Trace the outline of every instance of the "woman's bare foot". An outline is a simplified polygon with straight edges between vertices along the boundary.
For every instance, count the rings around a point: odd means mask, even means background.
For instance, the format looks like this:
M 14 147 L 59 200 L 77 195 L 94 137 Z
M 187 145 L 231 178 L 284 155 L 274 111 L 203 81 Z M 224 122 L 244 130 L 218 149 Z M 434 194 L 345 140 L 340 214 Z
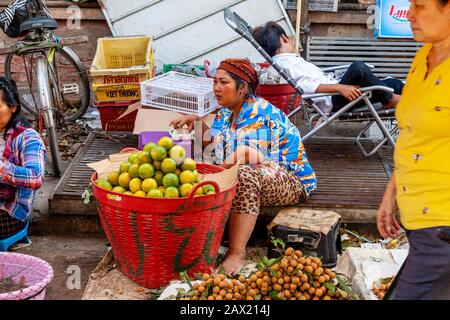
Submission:
M 386 110 L 387 109 L 391 109 L 395 108 L 398 103 L 400 102 L 401 96 L 402 95 L 393 94 L 393 96 L 390 102 L 384 106 Z
M 220 267 L 223 267 L 225 271 L 228 276 L 232 276 L 240 272 L 244 265 L 245 259 L 245 253 L 235 253 L 229 252 L 226 257 L 224 261 L 222 262 Z

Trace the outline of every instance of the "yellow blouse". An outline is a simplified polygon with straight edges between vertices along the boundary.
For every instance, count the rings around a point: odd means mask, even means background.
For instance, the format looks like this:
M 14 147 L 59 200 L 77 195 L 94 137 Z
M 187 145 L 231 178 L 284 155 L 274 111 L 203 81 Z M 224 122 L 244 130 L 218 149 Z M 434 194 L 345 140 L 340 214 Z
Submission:
M 450 226 L 450 58 L 438 66 L 425 78 L 427 71 L 427 58 L 431 48 L 431 44 L 426 44 L 417 54 L 410 70 L 400 103 L 397 107 L 396 115 L 400 130 L 395 151 L 395 163 L 397 187 L 397 199 L 400 211 L 401 220 L 404 227 L 410 230 L 441 226 Z

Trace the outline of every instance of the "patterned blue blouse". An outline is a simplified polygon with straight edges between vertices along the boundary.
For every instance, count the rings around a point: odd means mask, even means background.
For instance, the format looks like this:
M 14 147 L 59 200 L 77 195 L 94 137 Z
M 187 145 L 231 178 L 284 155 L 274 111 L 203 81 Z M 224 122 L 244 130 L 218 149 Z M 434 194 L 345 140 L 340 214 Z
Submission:
M 315 174 L 307 158 L 307 154 L 303 145 L 299 131 L 297 127 L 291 123 L 287 116 L 280 110 L 262 98 L 256 97 L 250 97 L 244 104 L 235 122 L 232 125 L 231 120 L 233 115 L 231 110 L 224 107 L 217 114 L 211 128 L 211 133 L 216 145 L 215 149 L 216 161 L 221 162 L 235 152 L 237 147 L 243 145 L 252 147 L 261 152 L 265 158 L 279 163 L 286 168 L 295 172 L 299 177 L 308 195 L 311 195 L 317 188 L 317 182 Z

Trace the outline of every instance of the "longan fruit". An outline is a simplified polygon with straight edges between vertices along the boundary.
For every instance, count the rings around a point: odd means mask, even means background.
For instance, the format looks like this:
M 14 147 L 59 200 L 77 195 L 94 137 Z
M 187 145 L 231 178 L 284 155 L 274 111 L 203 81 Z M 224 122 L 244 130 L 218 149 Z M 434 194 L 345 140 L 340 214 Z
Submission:
M 373 291 L 375 295 L 378 295 L 379 291 L 380 292 L 378 288 L 374 288 Z
M 231 282 L 227 282 L 227 287 L 228 289 L 232 289 L 233 288 L 233 284 Z
M 306 292 L 302 294 L 305 296 L 306 300 L 311 300 L 311 295 L 310 297 L 309 293 Z
M 378 299 L 382 300 L 384 297 L 384 293 L 383 292 L 379 292 L 377 296 L 378 298 Z
M 219 295 L 225 297 L 225 296 L 227 293 L 227 291 L 223 289 L 221 291 L 220 289 Z
M 271 278 L 271 283 L 274 284 L 278 282 L 278 278 L 274 276 L 274 277 Z
M 300 283 L 300 277 L 298 276 L 292 276 L 291 279 L 292 284 L 295 284 L 296 285 Z
M 293 283 L 292 282 L 289 286 L 291 291 L 295 291 L 297 289 L 297 285 Z
M 274 284 L 273 286 L 273 290 L 278 291 L 276 292 L 281 292 L 282 288 L 282 286 L 278 284 Z
M 314 287 L 310 287 L 312 288 L 309 288 L 308 293 L 313 296 L 315 294 L 316 290 Z
M 314 271 L 312 266 L 309 265 L 304 268 L 304 272 L 311 274 L 314 272 L 312 271 Z
M 326 295 L 321 299 L 324 300 L 331 300 L 331 297 L 327 295 Z
M 305 301 L 308 299 L 303 295 L 302 295 L 297 299 L 300 300 Z
M 214 298 L 215 300 L 217 297 L 218 295 L 219 297 L 218 293 L 213 293 L 212 295 Z
M 255 275 L 257 274 L 253 274 L 252 276 L 251 274 L 250 281 L 254 282 L 259 278 Z
M 290 255 L 294 254 L 294 249 L 292 247 L 288 247 L 285 251 L 285 255 L 291 256 Z
M 317 281 L 322 284 L 326 282 L 326 280 L 324 276 L 319 276 Z
M 318 277 L 322 275 L 322 273 L 320 269 L 318 269 L 314 271 L 313 274 L 315 277 Z
M 324 271 L 324 272 L 326 275 L 330 275 L 332 273 L 331 269 L 326 268 Z
M 223 299 L 222 295 L 219 295 L 214 299 L 219 300 L 223 300 Z
M 286 269 L 289 265 L 289 264 L 288 260 L 285 258 L 284 257 L 280 263 L 280 267 L 284 269 Z
M 233 295 L 231 293 L 227 293 L 225 296 L 225 300 L 232 300 L 233 299 Z
M 304 291 L 308 291 L 311 287 L 309 283 L 303 283 L 302 287 L 301 285 L 301 290 Z
M 318 298 L 320 297 L 315 296 L 311 299 L 316 301 L 321 299 Z
M 194 296 L 198 296 L 199 294 L 199 290 L 197 289 L 198 290 L 194 290 Z M 200 288 L 200 287 L 199 286 L 199 288 Z M 204 288 L 204 287 L 203 286 L 203 288 Z
M 306 263 L 306 258 L 304 257 L 300 257 L 298 261 L 300 264 L 305 265 Z
M 327 296 L 334 297 L 335 295 L 332 291 L 328 290 L 327 292 Z
M 306 283 L 307 283 L 308 279 L 308 276 L 305 274 L 304 274 L 300 277 L 301 281 L 301 282 Z
M 329 275 L 324 275 L 325 279 L 325 282 L 329 282 L 330 280 L 330 279 Z
M 215 277 L 213 281 L 214 285 L 219 285 L 219 284 L 221 281 L 221 279 L 217 277 L 216 278 Z
M 290 265 L 294 268 L 296 268 L 298 264 L 299 263 L 295 260 L 291 260 L 290 263 Z
M 304 269 L 304 265 L 301 264 L 297 264 L 296 270 L 298 271 L 296 272 L 300 271 L 300 272 Z
M 330 276 L 330 279 L 332 279 L 336 278 L 336 274 L 333 272 L 331 272 L 329 276 Z
M 256 282 L 252 282 L 250 286 L 251 286 L 252 289 L 256 289 L 257 287 L 257 286 Z
M 279 278 L 277 282 L 279 285 L 283 285 L 284 283 L 284 279 L 283 278 Z
M 315 291 L 315 295 L 318 297 L 322 297 L 323 296 L 323 292 L 322 289 L 318 289 Z
M 247 294 L 247 296 L 249 296 L 253 297 L 257 295 L 257 294 L 256 290 L 252 289 L 250 289 Z
M 263 298 L 265 299 L 263 300 L 271 300 L 271 298 L 267 296 Z
M 219 293 L 221 289 L 220 288 L 219 286 L 214 286 L 212 290 L 213 293 Z
M 289 290 L 285 290 L 284 293 L 284 297 L 288 299 L 291 298 L 291 292 Z
M 207 300 L 215 300 L 215 298 L 214 297 L 210 295 L 211 296 L 208 296 Z
M 210 277 L 210 275 L 208 274 L 203 274 L 202 276 L 202 280 L 207 281 Z
M 265 275 L 264 274 L 263 279 L 265 282 L 270 282 L 271 279 L 269 275 Z
M 300 250 L 297 250 L 294 252 L 296 256 L 300 258 L 300 256 L 301 258 L 303 254 L 302 253 Z
M 380 288 L 382 291 L 386 291 L 387 290 L 387 286 L 385 284 L 381 284 Z
M 286 271 L 289 275 L 293 274 L 295 269 L 293 268 L 295 267 L 289 266 L 288 267 Z
M 286 275 L 286 276 L 283 277 L 284 282 L 289 283 L 291 281 L 291 277 Z
M 219 287 L 222 288 L 222 289 L 227 287 L 227 286 L 226 282 L 222 281 L 219 282 Z
M 255 299 L 251 296 L 247 296 L 246 299 L 247 300 L 253 300 Z
M 262 278 L 258 278 L 256 281 L 257 286 L 259 286 L 260 287 L 264 281 Z
M 196 290 L 197 290 L 200 285 L 198 284 L 200 283 L 194 283 L 193 285 L 193 289 Z
M 244 275 L 240 275 L 239 277 L 239 281 L 242 283 L 244 283 L 246 279 Z
M 289 290 L 290 286 L 290 284 L 289 283 L 285 283 L 283 286 L 283 287 L 285 290 Z
M 310 266 L 312 263 L 312 259 L 310 258 L 306 258 L 306 260 L 304 264 L 306 264 L 306 266 Z
M 285 299 L 284 294 L 283 292 L 279 292 L 277 295 L 278 299 L 283 300 Z
M 311 265 L 314 270 L 318 269 L 318 265 L 314 262 L 312 262 Z

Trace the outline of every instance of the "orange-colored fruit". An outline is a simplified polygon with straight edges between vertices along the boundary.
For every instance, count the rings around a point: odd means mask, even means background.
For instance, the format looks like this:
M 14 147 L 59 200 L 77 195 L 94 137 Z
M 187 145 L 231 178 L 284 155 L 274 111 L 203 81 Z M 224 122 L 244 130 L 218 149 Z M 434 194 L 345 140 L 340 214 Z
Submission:
M 128 172 L 124 172 L 119 175 L 118 182 L 120 186 L 128 190 L 129 184 L 132 178 Z
M 146 179 L 151 178 L 154 176 L 155 172 L 154 168 L 151 164 L 147 163 L 143 163 L 145 164 L 140 165 L 138 170 L 138 174 L 141 179 Z

